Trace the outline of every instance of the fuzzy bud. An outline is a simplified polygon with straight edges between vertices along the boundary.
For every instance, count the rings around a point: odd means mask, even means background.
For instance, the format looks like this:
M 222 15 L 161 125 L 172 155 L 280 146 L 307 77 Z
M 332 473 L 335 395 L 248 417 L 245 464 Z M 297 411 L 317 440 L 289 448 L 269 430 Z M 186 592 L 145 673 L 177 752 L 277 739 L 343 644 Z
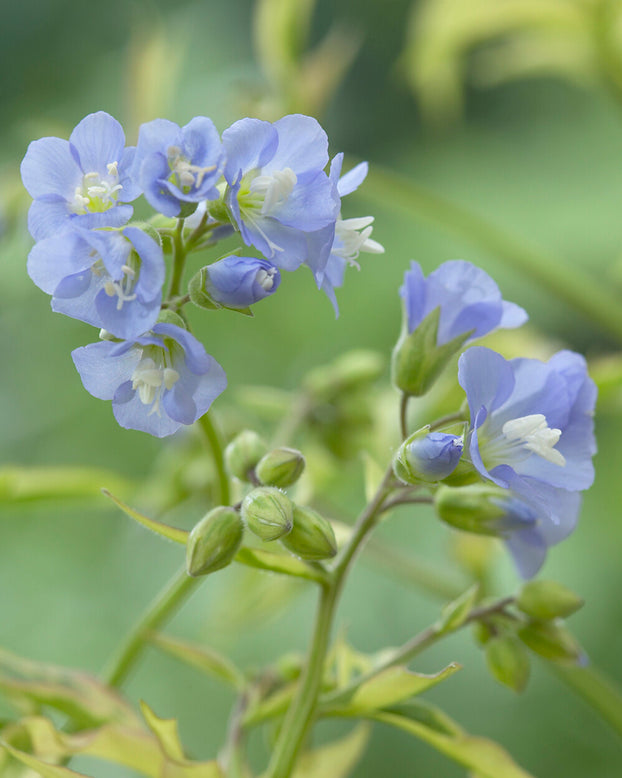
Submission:
M 290 551 L 301 558 L 310 561 L 316 561 L 333 557 L 337 552 L 337 544 L 333 529 L 329 521 L 313 510 L 307 507 L 295 506 L 293 514 L 293 526 L 290 532 L 281 539 L 281 543 Z
M 249 475 L 254 469 L 259 461 L 267 451 L 267 446 L 259 436 L 253 430 L 244 430 L 235 437 L 228 445 L 225 450 L 225 461 L 227 468 L 231 474 L 243 481 L 249 481 Z
M 582 607 L 584 600 L 569 589 L 559 583 L 552 581 L 539 580 L 526 583 L 521 589 L 516 600 L 516 605 L 522 612 L 535 619 L 546 621 L 558 618 L 565 618 L 571 615 Z
M 243 500 L 241 508 L 242 518 L 250 530 L 264 541 L 271 541 L 282 537 L 291 531 L 293 524 L 293 512 L 294 506 L 287 496 L 276 488 L 270 487 L 259 487 L 250 492 Z
M 243 537 L 243 523 L 237 511 L 230 507 L 220 506 L 210 511 L 192 530 L 189 535 L 186 548 L 186 565 L 188 574 L 195 577 L 214 572 L 230 564 L 240 547 Z
M 301 452 L 292 448 L 280 447 L 266 454 L 257 464 L 255 470 L 257 477 L 262 484 L 283 488 L 291 485 L 299 479 L 305 467 L 305 459 Z

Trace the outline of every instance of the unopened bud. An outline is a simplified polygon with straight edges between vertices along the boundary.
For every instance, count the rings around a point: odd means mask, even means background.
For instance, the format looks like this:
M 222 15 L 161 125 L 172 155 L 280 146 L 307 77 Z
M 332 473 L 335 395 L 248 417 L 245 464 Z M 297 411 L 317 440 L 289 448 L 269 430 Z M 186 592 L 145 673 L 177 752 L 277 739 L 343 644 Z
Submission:
M 299 479 L 305 467 L 305 459 L 301 452 L 292 448 L 280 447 L 266 454 L 257 464 L 255 469 L 256 475 L 262 484 L 284 488 L 291 485 Z
M 237 511 L 231 507 L 219 506 L 210 511 L 192 530 L 189 535 L 186 547 L 186 565 L 188 574 L 195 577 L 216 571 L 230 564 L 240 547 L 243 537 L 243 523 Z
M 518 631 L 518 636 L 528 648 L 546 659 L 564 664 L 576 664 L 583 665 L 587 664 L 587 658 L 583 650 L 571 633 L 561 623 L 545 621 L 535 621 L 529 623 Z
M 513 636 L 492 637 L 486 644 L 486 659 L 490 672 L 496 680 L 517 692 L 523 692 L 529 679 L 530 667 L 529 657 L 522 644 Z
M 295 506 L 293 514 L 293 526 L 289 534 L 281 538 L 281 543 L 294 554 L 305 560 L 315 561 L 333 557 L 337 552 L 337 545 L 335 535 L 331 523 L 315 511 L 307 507 Z
M 440 486 L 435 495 L 434 504 L 439 517 L 448 524 L 462 530 L 475 533 L 496 536 L 506 514 L 505 510 L 497 501 L 503 497 L 503 491 L 498 486 L 478 485 L 459 487 Z
M 571 615 L 582 607 L 584 600 L 569 589 L 559 583 L 552 581 L 537 580 L 526 583 L 521 589 L 516 599 L 516 605 L 524 613 L 535 619 L 546 621 L 558 618 L 565 618 Z
M 439 481 L 451 475 L 459 463 L 463 449 L 463 438 L 456 435 L 437 432 L 429 432 L 430 427 L 426 426 L 409 437 L 404 442 L 399 448 L 393 461 L 393 469 L 397 477 L 404 482 L 414 484 L 422 482 L 434 482 Z
M 227 446 L 225 450 L 225 463 L 230 473 L 241 480 L 248 481 L 249 475 L 254 469 L 257 464 L 267 451 L 267 446 L 259 436 L 253 430 L 244 430 L 235 437 Z
M 242 518 L 252 532 L 265 541 L 271 541 L 282 537 L 291 531 L 293 523 L 293 512 L 294 506 L 287 496 L 276 488 L 270 487 L 260 487 L 250 492 L 243 500 L 241 508 Z

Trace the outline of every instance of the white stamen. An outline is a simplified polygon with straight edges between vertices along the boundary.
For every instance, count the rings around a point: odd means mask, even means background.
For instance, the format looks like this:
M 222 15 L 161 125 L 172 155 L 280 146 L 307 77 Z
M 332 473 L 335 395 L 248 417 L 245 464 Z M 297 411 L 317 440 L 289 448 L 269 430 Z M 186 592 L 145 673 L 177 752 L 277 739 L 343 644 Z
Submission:
M 135 271 L 129 266 L 124 264 L 122 268 L 124 275 L 119 281 L 109 278 L 106 280 L 103 287 L 106 294 L 111 297 L 117 296 L 117 310 L 121 310 L 124 302 L 130 302 L 137 299 L 137 294 L 133 292 L 133 282 L 136 277 Z M 95 264 L 92 269 L 95 270 Z M 97 274 L 101 275 L 101 271 Z
M 108 177 L 101 177 L 99 173 L 95 171 L 88 172 L 83 175 L 81 186 L 76 187 L 71 205 L 74 213 L 81 215 L 90 212 L 103 212 L 116 204 L 118 193 L 123 187 L 118 182 L 118 161 L 107 164 Z
M 256 280 L 261 287 L 266 291 L 270 291 L 274 284 L 274 277 L 276 274 L 276 268 L 270 268 L 268 271 L 262 268 L 257 272 L 256 276 Z
M 167 154 L 172 174 L 177 176 L 180 186 L 184 189 L 200 188 L 206 174 L 216 170 L 216 165 L 202 167 L 190 163 L 182 154 L 181 148 L 177 146 L 170 146 L 167 150 Z
M 160 403 L 164 390 L 170 390 L 179 378 L 179 373 L 172 368 L 159 364 L 151 357 L 143 357 L 131 376 L 133 390 L 137 391 L 141 402 L 146 405 L 153 405 L 148 415 L 155 413 L 160 417 Z
M 548 427 L 544 414 L 531 414 L 526 416 L 511 420 L 505 423 L 502 428 L 503 435 L 509 441 L 516 441 L 523 444 L 527 449 L 537 454 L 546 460 L 557 465 L 564 466 L 566 461 L 563 455 L 554 448 L 561 436 L 561 430 Z
M 345 259 L 349 264 L 359 268 L 356 259 L 361 251 L 369 253 L 384 253 L 384 247 L 370 238 L 373 229 L 372 224 L 374 217 L 360 217 L 344 220 L 338 218 L 335 228 L 336 245 L 333 249 L 333 253 Z
M 261 211 L 262 215 L 269 215 L 277 205 L 283 204 L 291 194 L 297 182 L 297 176 L 291 168 L 288 167 L 284 169 L 275 171 L 271 174 L 255 176 L 250 185 L 250 192 L 253 194 L 263 195 L 263 203 L 261 207 Z

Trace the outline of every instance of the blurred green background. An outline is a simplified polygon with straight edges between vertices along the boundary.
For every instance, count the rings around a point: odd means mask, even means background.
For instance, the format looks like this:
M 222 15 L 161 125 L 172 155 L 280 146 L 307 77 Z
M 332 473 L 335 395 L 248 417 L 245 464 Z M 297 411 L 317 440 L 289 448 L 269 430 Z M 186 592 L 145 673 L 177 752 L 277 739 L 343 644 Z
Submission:
M 272 119 L 295 109 L 316 114 L 329 134 L 332 154 L 345 149 L 349 166 L 363 158 L 473 212 L 528 247 L 559 268 L 559 288 L 530 273 L 429 204 L 417 207 L 386 179 L 373 176 L 344 207 L 344 216 L 376 215 L 374 237 L 387 248 L 384 256 L 361 255 L 361 273 L 350 270 L 339 296 L 340 319 L 304 270 L 284 279 L 278 295 L 258 307 L 254 320 L 228 313 L 192 316 L 208 350 L 227 370 L 230 388 L 216 406 L 235 429 L 240 387 L 250 383 L 295 389 L 306 370 L 354 347 L 374 348 L 388 356 L 399 329 L 398 285 L 411 257 L 430 270 L 450 257 L 471 260 L 495 275 L 506 297 L 527 307 L 532 318 L 522 353 L 534 356 L 560 346 L 583 350 L 607 385 L 597 415 L 597 481 L 586 497 L 579 530 L 551 553 L 543 574 L 580 592 L 588 602 L 571 624 L 595 664 L 621 683 L 622 619 L 622 524 L 620 520 L 621 412 L 616 327 L 583 312 L 565 295 L 563 280 L 577 268 L 594 280 L 622 307 L 622 40 L 619 36 L 619 3 L 578 0 L 547 2 L 364 0 L 264 0 L 75 3 L 68 0 L 2 0 L 0 192 L 0 359 L 0 451 L 3 465 L 97 465 L 136 480 L 148 475 L 169 444 L 117 427 L 109 406 L 84 392 L 68 352 L 95 339 L 92 327 L 51 313 L 48 299 L 26 277 L 28 196 L 20 188 L 18 165 L 30 140 L 45 135 L 67 136 L 83 115 L 102 108 L 120 119 L 133 144 L 139 123 L 163 115 L 183 125 L 198 113 L 210 116 L 221 130 L 246 114 Z M 0 645 L 34 659 L 99 671 L 129 626 L 181 562 L 179 551 L 132 526 L 102 499 L 1 505 Z M 622 774 L 622 741 L 555 677 L 536 664 L 527 693 L 517 697 L 487 676 L 483 657 L 465 633 L 414 665 L 428 673 L 457 658 L 465 669 L 429 696 L 470 731 L 499 740 L 535 777 L 614 778 Z M 230 568 L 209 581 L 171 624 L 171 632 L 226 650 L 247 666 L 268 662 L 280 652 L 304 649 L 313 610 L 313 593 L 301 588 L 294 600 L 278 579 L 267 577 L 250 589 L 246 575 Z M 179 716 L 182 738 L 195 758 L 212 757 L 224 735 L 231 697 L 218 686 L 151 649 L 126 688 L 131 699 L 145 698 L 160 716 Z M 363 558 L 348 585 L 339 616 L 356 648 L 372 651 L 402 642 L 436 618 L 439 603 Z M 461 776 L 465 772 L 401 733 L 378 727 L 356 777 Z M 404 510 L 381 530 L 387 540 L 443 565 L 450 534 L 427 515 Z M 344 483 L 334 483 L 333 509 L 351 519 L 362 505 L 360 462 L 341 468 Z M 75 767 L 95 776 L 125 778 L 131 771 L 78 759 Z M 502 555 L 495 567 L 501 593 L 517 585 L 514 571 Z M 199 516 L 190 504 L 175 519 L 188 528 Z

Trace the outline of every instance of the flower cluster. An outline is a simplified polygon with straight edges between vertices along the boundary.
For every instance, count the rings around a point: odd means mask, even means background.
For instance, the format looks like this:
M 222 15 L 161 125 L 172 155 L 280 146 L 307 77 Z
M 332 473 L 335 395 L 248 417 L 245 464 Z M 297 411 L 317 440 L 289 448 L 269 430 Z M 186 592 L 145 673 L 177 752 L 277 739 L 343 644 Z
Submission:
M 101 111 L 85 117 L 66 140 L 49 136 L 31 143 L 21 165 L 22 181 L 34 200 L 29 211 L 29 229 L 36 242 L 28 258 L 28 272 L 35 283 L 52 297 L 52 309 L 102 329 L 102 341 L 72 352 L 85 388 L 96 397 L 112 400 L 114 414 L 120 425 L 163 437 L 200 418 L 226 386 L 224 371 L 187 330 L 180 309 L 190 300 L 207 309 L 224 308 L 243 311 L 278 289 L 283 271 L 306 265 L 338 311 L 334 289 L 342 285 L 345 265 L 355 263 L 360 251 L 380 252 L 384 249 L 370 238 L 372 218 L 341 220 L 341 198 L 358 187 L 368 172 L 364 163 L 340 179 L 343 155 L 335 156 L 328 171 L 328 137 L 313 117 L 288 115 L 274 123 L 249 118 L 236 122 L 220 136 L 210 118 L 198 116 L 182 127 L 161 118 L 140 126 L 137 147 L 126 147 L 123 128 L 113 117 Z M 235 251 L 202 269 L 184 296 L 180 281 L 187 253 L 213 244 L 234 233 L 263 256 L 237 256 Z M 141 195 L 157 212 L 150 224 L 132 222 L 133 202 Z M 166 254 L 173 251 L 170 287 L 165 295 Z
M 429 431 L 429 426 L 406 438 L 393 463 L 398 478 L 412 484 L 449 479 L 461 484 L 483 479 L 496 487 L 466 487 L 449 498 L 444 491 L 436 504 L 442 518 L 465 529 L 504 537 L 523 577 L 531 577 L 542 567 L 548 547 L 565 538 L 575 527 L 580 506 L 580 492 L 592 484 L 594 476 L 592 457 L 596 450 L 593 419 L 597 391 L 581 355 L 562 350 L 545 363 L 535 359 L 507 360 L 487 347 L 468 347 L 458 361 L 458 378 L 468 400 L 470 423 L 462 436 Z M 528 318 L 521 308 L 502 299 L 499 289 L 487 274 L 465 261 L 445 262 L 426 279 L 417 263 L 412 262 L 400 292 L 404 302 L 404 332 L 394 354 L 394 381 L 406 396 L 425 392 L 448 361 L 467 343 L 500 327 L 518 327 Z M 476 504 L 477 519 L 472 519 L 471 508 Z M 462 511 L 453 509 L 462 500 Z

